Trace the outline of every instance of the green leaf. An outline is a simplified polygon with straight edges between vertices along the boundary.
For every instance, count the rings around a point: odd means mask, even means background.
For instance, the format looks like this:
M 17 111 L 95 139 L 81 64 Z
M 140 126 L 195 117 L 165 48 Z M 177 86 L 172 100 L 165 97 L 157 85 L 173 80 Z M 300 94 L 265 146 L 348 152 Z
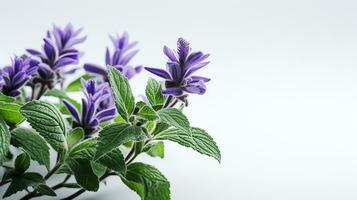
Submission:
M 0 117 L 2 117 L 8 124 L 15 125 L 23 121 L 24 119 L 19 110 L 20 110 L 21 106 L 19 104 L 7 102 L 0 101 Z
M 87 74 L 85 74 L 80 77 L 76 79 L 69 84 L 66 89 L 66 92 L 75 92 L 80 90 L 81 88 L 82 90 L 81 78 L 85 79 L 86 80 L 90 79 L 95 77 L 95 76 Z
M 161 132 L 169 128 L 170 126 L 168 124 L 164 123 L 157 123 L 153 132 L 152 131 L 152 135 L 156 135 Z
M 146 90 L 146 96 L 148 99 L 150 103 L 153 107 L 156 106 L 160 106 L 157 108 L 161 108 L 163 106 L 165 99 L 165 98 L 161 93 L 162 88 L 159 82 L 152 78 L 150 78 L 147 83 Z
M 49 148 L 45 140 L 33 130 L 32 129 L 24 128 L 19 127 L 19 128 L 14 129 L 11 133 L 12 137 L 11 139 L 14 144 L 18 147 L 21 147 L 31 158 L 32 159 L 36 161 L 41 165 L 45 165 L 48 170 L 50 167 L 50 158 Z
M 57 108 L 53 105 L 46 102 L 36 100 L 28 103 L 23 106 L 20 111 L 26 118 L 32 127 L 58 152 L 60 151 L 62 152 L 67 149 L 66 136 L 66 126 L 63 118 L 61 114 Z
M 152 166 L 142 163 L 133 163 L 128 166 L 126 177 L 122 177 L 122 181 L 130 188 L 133 190 L 140 196 L 141 200 L 170 200 L 170 185 L 168 181 L 161 172 Z
M 99 187 L 99 180 L 92 168 L 90 160 L 77 158 L 78 159 L 70 159 L 66 161 L 66 162 L 72 171 L 75 177 L 77 183 L 85 189 L 89 191 L 97 191 Z
M 218 147 L 211 136 L 202 129 L 198 128 L 192 128 L 189 130 L 183 130 L 175 128 L 171 128 L 164 131 L 160 133 L 153 138 L 156 140 L 169 140 L 177 143 L 184 146 L 189 147 L 193 149 L 202 154 L 210 156 L 214 158 L 219 162 L 221 161 L 221 156 L 220 151 Z
M 108 74 L 109 81 L 113 92 L 116 105 L 118 112 L 122 118 L 128 121 L 130 117 L 134 110 L 135 105 L 135 101 L 132 92 L 127 78 L 123 75 L 118 70 L 113 67 L 109 67 Z
M 0 92 L 0 101 L 7 102 L 13 102 L 16 100 L 14 98 L 7 96 Z
M 161 110 L 160 110 L 157 112 L 161 121 L 171 126 L 184 130 L 188 130 L 190 127 L 189 121 L 188 120 L 184 114 L 179 110 L 175 108 L 166 108 Z
M 91 164 L 92 169 L 94 173 L 97 177 L 100 177 L 105 174 L 105 173 L 107 169 L 108 168 L 99 163 L 95 162 L 92 161 Z
M 118 122 L 120 123 L 114 123 L 107 126 L 102 130 L 99 132 L 99 136 L 96 151 L 94 158 L 94 160 L 97 160 L 114 149 L 127 142 L 131 140 L 137 140 L 142 139 L 144 135 L 140 127 L 131 125 L 126 123 L 122 123 Z
M 69 153 L 69 158 L 78 158 L 92 160 L 93 157 L 95 153 L 97 144 L 97 139 L 96 137 L 92 137 L 94 138 L 87 139 L 83 141 L 75 146 L 73 148 Z
M 153 157 L 157 157 L 164 158 L 164 143 L 162 142 L 156 142 L 158 143 L 149 144 L 149 145 L 145 147 L 143 151 L 144 151 L 149 155 Z
M 64 92 L 60 90 L 56 89 L 50 89 L 52 90 L 48 90 L 45 94 L 45 96 L 49 96 L 58 98 L 62 100 L 63 99 L 67 100 L 69 102 L 77 108 L 77 110 L 80 110 L 81 108 L 81 104 L 78 103 L 78 102 L 71 98 Z
M 34 189 L 41 194 L 49 196 L 57 196 L 54 190 L 48 186 L 44 184 L 40 184 L 42 185 L 39 185 Z
M 5 160 L 8 152 L 9 151 L 10 141 L 11 136 L 9 131 L 3 119 L 0 116 L 0 165 Z
M 21 153 L 23 154 L 18 155 L 16 159 L 15 160 L 15 169 L 17 173 L 21 174 L 27 170 L 29 168 L 30 164 L 30 157 L 25 153 Z
M 84 137 L 84 130 L 80 127 L 78 127 L 74 129 L 68 134 L 67 139 L 67 144 L 70 150 L 75 144 L 76 144 L 81 141 Z
M 98 161 L 98 162 L 112 170 L 116 172 L 121 174 L 125 174 L 126 172 L 126 166 L 124 158 L 119 148 L 117 148 L 115 149 L 101 157 Z
M 158 117 L 158 116 L 153 108 L 150 107 L 146 105 L 145 105 L 138 111 L 137 115 L 147 120 L 152 121 L 157 119 Z
M 31 172 L 27 172 L 20 176 L 17 176 L 13 178 L 11 183 L 7 189 L 3 197 L 3 198 L 8 197 L 17 192 L 24 190 L 30 186 L 31 186 L 35 187 L 43 183 L 44 181 L 43 177 L 40 174 Z

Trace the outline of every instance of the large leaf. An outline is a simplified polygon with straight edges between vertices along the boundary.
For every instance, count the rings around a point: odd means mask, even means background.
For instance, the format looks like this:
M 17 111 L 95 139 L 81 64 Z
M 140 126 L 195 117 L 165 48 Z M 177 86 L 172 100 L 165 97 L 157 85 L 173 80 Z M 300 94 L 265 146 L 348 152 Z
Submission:
M 24 128 L 19 127 L 12 131 L 11 134 L 12 138 L 11 139 L 14 144 L 18 147 L 21 147 L 31 158 L 32 159 L 36 161 L 41 165 L 45 165 L 48 170 L 50 167 L 49 148 L 45 140 L 33 130 L 32 129 Z
M 129 121 L 129 119 L 134 110 L 135 105 L 135 101 L 132 92 L 127 78 L 123 75 L 118 70 L 113 67 L 109 67 L 108 74 L 109 81 L 113 92 L 117 109 L 118 113 L 122 116 L 121 117 L 127 121 Z
M 70 159 L 66 161 L 69 167 L 72 171 L 78 184 L 82 186 L 85 189 L 89 191 L 97 191 L 99 187 L 99 180 L 97 176 L 94 172 L 92 168 L 90 160 L 78 158 L 76 159 Z
M 150 78 L 147 83 L 146 90 L 145 89 L 146 95 L 146 96 L 152 106 L 155 107 L 159 106 L 162 107 L 164 103 L 165 99 L 163 95 L 161 93 L 162 88 L 161 87 L 160 83 L 155 80 L 156 79 Z
M 168 181 L 161 172 L 152 166 L 142 163 L 133 163 L 128 166 L 127 172 L 125 177 L 122 177 L 123 182 L 130 188 L 136 192 L 140 196 L 141 200 L 170 200 L 170 185 Z
M 102 130 L 99 133 L 97 148 L 95 155 L 94 160 L 96 160 L 113 150 L 115 148 L 119 147 L 120 145 L 125 143 L 131 140 L 138 140 L 142 138 L 143 137 L 143 133 L 140 127 L 131 125 L 126 123 L 122 123 L 118 122 L 120 123 L 114 123 L 107 126 Z
M 66 91 L 67 92 L 75 92 L 80 90 L 81 88 L 82 90 L 81 78 L 85 79 L 86 80 L 90 79 L 95 77 L 95 76 L 87 74 L 85 74 L 80 77 L 74 80 L 67 86 Z
M 214 158 L 218 161 L 220 162 L 221 160 L 221 155 L 218 147 L 211 136 L 202 129 L 198 128 L 192 128 L 188 130 L 184 130 L 175 128 L 171 128 L 164 131 L 163 131 L 155 136 L 154 139 L 159 140 L 169 140 L 175 142 L 184 146 L 189 147 L 193 149 L 202 154 L 210 156 Z
M 23 121 L 24 119 L 19 110 L 20 110 L 21 106 L 19 104 L 13 103 L 8 102 L 0 101 L 0 117 L 1 117 L 9 124 L 14 125 L 19 123 Z
M 9 131 L 3 119 L 0 116 L 0 165 L 4 161 L 9 150 L 10 142 L 10 138 L 11 136 Z
M 124 158 L 119 148 L 117 148 L 115 149 L 101 157 L 98 161 L 101 164 L 116 172 L 121 174 L 125 174 L 126 172 L 126 166 Z
M 43 183 L 44 181 L 43 177 L 40 174 L 36 173 L 28 172 L 21 175 L 22 176 L 17 176 L 13 178 L 11 183 L 3 196 L 3 198 L 10 196 L 15 193 L 26 189 L 27 188 L 31 186 L 35 187 Z
M 66 126 L 63 118 L 57 108 L 53 105 L 46 102 L 41 101 L 33 101 L 26 104 L 22 107 L 20 111 L 24 115 L 31 125 L 40 135 L 44 137 L 47 142 L 57 151 L 62 151 L 67 149 L 66 136 Z
M 179 110 L 175 108 L 166 108 L 161 110 L 160 110 L 157 112 L 161 121 L 167 124 L 183 130 L 187 130 L 191 127 L 190 126 L 189 122 L 186 116 Z

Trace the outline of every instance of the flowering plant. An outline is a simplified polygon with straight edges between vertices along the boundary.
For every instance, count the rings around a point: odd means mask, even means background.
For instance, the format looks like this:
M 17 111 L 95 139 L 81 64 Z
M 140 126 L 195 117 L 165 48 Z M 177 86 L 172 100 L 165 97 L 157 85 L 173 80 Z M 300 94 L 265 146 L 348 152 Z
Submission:
M 82 54 L 76 46 L 85 41 L 87 37 L 80 37 L 81 29 L 77 30 L 68 24 L 64 29 L 54 26 L 52 30 L 47 32 L 41 51 L 30 49 L 25 50 L 28 54 L 13 58 L 11 64 L 0 69 L 0 160 L 2 177 L 0 187 L 5 187 L 3 198 L 16 196 L 20 199 L 30 199 L 44 196 L 65 199 L 73 199 L 87 191 L 98 191 L 101 182 L 110 176 L 116 176 L 127 186 L 138 194 L 142 200 L 170 200 L 170 183 L 156 167 L 134 160 L 140 155 L 146 154 L 153 157 L 164 158 L 164 141 L 171 141 L 192 149 L 202 154 L 213 157 L 220 162 L 221 158 L 220 151 L 210 135 L 200 128 L 192 127 L 182 110 L 188 106 L 189 94 L 205 94 L 208 78 L 194 75 L 195 72 L 208 64 L 206 60 L 209 55 L 201 52 L 192 52 L 188 42 L 181 38 L 177 40 L 177 50 L 172 50 L 165 46 L 164 53 L 168 58 L 166 70 L 129 64 L 138 51 L 133 49 L 137 43 L 130 41 L 127 33 L 111 38 L 114 48 L 112 55 L 107 47 L 105 57 L 105 66 L 87 63 L 82 67 L 86 73 L 67 84 L 68 76 L 81 69 L 79 61 Z M 145 94 L 142 101 L 135 101 L 128 79 L 140 73 L 142 68 L 164 79 L 161 83 L 150 77 L 146 85 Z M 57 191 L 62 188 L 73 189 L 73 193 L 66 197 Z M 78 102 L 72 98 L 73 94 L 82 94 L 82 101 Z

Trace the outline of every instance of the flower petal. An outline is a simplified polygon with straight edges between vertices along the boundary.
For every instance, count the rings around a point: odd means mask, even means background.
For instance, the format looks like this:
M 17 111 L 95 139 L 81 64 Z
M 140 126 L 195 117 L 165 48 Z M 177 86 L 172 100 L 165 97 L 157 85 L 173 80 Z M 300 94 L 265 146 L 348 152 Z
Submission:
M 84 64 L 84 66 L 83 66 L 85 70 L 85 71 L 96 74 L 99 74 L 103 76 L 107 76 L 107 71 L 98 65 L 92 64 L 86 63 L 88 64 Z
M 80 124 L 80 119 L 77 109 L 70 103 L 66 100 L 63 100 L 64 105 L 66 106 L 68 110 L 74 118 L 78 124 L 79 122 Z
M 146 70 L 152 73 L 165 79 L 169 79 L 170 81 L 171 77 L 170 74 L 164 70 L 155 68 L 145 67 L 144 67 Z

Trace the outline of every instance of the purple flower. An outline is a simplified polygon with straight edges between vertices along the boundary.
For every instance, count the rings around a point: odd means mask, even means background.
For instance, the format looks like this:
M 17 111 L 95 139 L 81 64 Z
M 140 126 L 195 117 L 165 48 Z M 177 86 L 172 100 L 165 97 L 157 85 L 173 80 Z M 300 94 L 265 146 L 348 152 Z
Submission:
M 19 89 L 24 85 L 25 85 L 32 75 L 33 75 L 37 72 L 39 63 L 29 57 L 16 57 L 12 60 L 12 64 L 9 66 L 7 66 L 2 69 L 0 69 L 0 89 L 3 94 L 14 97 L 18 96 L 20 93 Z
M 69 101 L 63 100 L 65 105 L 73 117 L 74 119 L 73 128 L 77 127 L 81 127 L 84 129 L 86 136 L 93 134 L 98 128 L 99 123 L 107 121 L 112 119 L 116 116 L 116 111 L 115 106 L 112 100 L 111 101 L 112 97 L 108 83 L 97 84 L 93 79 L 86 81 L 82 78 L 83 91 L 85 95 L 85 98 L 82 98 L 81 115 L 79 113 L 77 109 Z
M 114 46 L 114 52 L 112 55 L 107 47 L 106 51 L 105 60 L 105 65 L 107 66 L 109 65 L 114 67 L 127 77 L 129 79 L 130 79 L 137 74 L 142 70 L 142 66 L 139 65 L 134 67 L 128 64 L 132 59 L 138 52 L 138 50 L 132 50 L 137 44 L 137 42 L 129 42 L 129 37 L 127 33 L 125 33 L 121 36 L 117 35 L 116 37 L 110 36 L 110 38 Z M 84 68 L 87 72 L 101 75 L 104 81 L 108 81 L 107 78 L 107 68 L 94 64 L 90 64 L 88 63 L 84 65 Z
M 42 47 L 42 52 L 32 49 L 27 49 L 26 51 L 33 56 L 37 58 L 41 61 L 39 68 L 39 77 L 33 81 L 36 83 L 38 82 L 45 83 L 50 89 L 58 82 L 63 82 L 64 76 L 66 74 L 73 73 L 77 69 L 66 69 L 68 65 L 78 64 L 79 57 L 83 54 L 75 48 L 76 45 L 81 43 L 85 41 L 87 37 L 79 37 L 80 32 L 81 34 L 82 29 L 75 30 L 71 24 L 69 24 L 64 28 L 62 29 L 56 26 L 54 26 L 52 31 L 48 31 L 46 37 L 43 39 L 44 43 Z
M 167 66 L 167 70 L 145 67 L 146 70 L 152 73 L 165 79 L 165 89 L 161 92 L 166 95 L 170 95 L 178 97 L 181 97 L 185 95 L 185 93 L 204 94 L 206 92 L 206 88 L 205 83 L 211 80 L 205 77 L 197 76 L 193 76 L 193 73 L 210 63 L 204 60 L 209 57 L 209 54 L 205 54 L 201 52 L 191 52 L 188 42 L 181 38 L 179 38 L 177 44 L 177 51 L 171 50 L 165 46 L 163 50 L 165 54 L 169 59 L 166 65 Z

